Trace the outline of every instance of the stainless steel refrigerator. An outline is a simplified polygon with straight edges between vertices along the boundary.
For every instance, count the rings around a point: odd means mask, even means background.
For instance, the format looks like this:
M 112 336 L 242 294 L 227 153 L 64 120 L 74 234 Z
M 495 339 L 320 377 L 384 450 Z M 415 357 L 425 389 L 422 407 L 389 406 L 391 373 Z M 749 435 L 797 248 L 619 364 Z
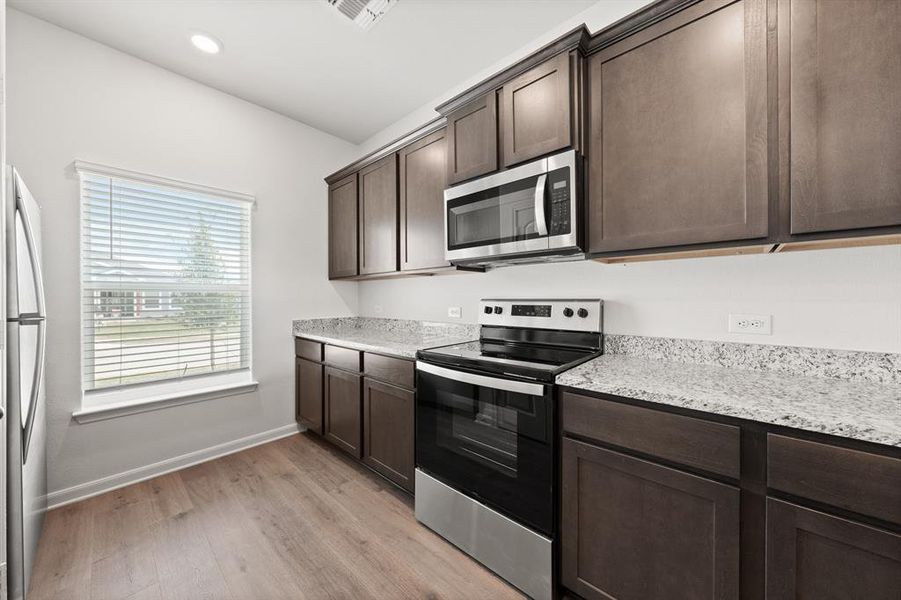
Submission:
M 4 412 L 6 465 L 6 567 L 8 600 L 25 599 L 46 509 L 46 414 L 44 384 L 44 354 L 46 334 L 45 307 L 41 265 L 41 218 L 39 206 L 14 168 L 8 166 L 5 175 L 6 188 L 3 217 L 5 278 L 5 307 L 6 322 L 3 408 Z

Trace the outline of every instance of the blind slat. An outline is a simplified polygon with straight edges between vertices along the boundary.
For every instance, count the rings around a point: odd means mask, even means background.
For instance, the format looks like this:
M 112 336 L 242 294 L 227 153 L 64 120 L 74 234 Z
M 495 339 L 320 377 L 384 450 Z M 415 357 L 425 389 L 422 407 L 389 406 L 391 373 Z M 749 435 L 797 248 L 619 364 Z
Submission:
M 81 173 L 82 235 L 81 250 L 84 390 L 107 388 L 249 368 L 250 361 L 250 206 L 247 202 L 121 178 Z

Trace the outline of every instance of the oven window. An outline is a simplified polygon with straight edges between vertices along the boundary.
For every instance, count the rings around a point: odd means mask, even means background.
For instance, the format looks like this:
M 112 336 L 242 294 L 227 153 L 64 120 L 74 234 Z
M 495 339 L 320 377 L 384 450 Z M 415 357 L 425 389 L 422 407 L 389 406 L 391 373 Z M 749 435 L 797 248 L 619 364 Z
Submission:
M 450 201 L 447 208 L 448 238 L 449 249 L 457 249 L 530 239 L 539 236 L 536 220 L 534 195 L 538 176 L 528 178 L 479 192 Z
M 499 406 L 494 398 L 485 400 L 481 399 L 474 403 L 473 410 L 468 413 L 454 412 L 450 417 L 450 427 L 439 430 L 438 443 L 449 450 L 481 464 L 506 476 L 515 477 L 517 473 L 517 411 L 505 406 Z

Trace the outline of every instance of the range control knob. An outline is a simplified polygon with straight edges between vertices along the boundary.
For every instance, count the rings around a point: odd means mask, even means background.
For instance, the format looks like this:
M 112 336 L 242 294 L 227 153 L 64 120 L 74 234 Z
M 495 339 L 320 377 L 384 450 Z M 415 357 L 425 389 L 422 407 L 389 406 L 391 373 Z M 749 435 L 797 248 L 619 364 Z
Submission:
M 499 306 L 495 306 L 493 310 L 494 310 L 494 314 L 500 314 L 503 312 L 503 308 Z
M 563 311 L 563 315 L 568 318 L 573 316 L 574 312 L 572 308 L 566 307 Z
M 583 308 L 579 308 L 577 312 L 578 316 L 581 318 L 586 318 L 589 314 L 587 309 Z
M 490 314 L 494 311 L 493 310 L 491 306 L 485 306 L 484 309 L 484 313 L 489 314 Z

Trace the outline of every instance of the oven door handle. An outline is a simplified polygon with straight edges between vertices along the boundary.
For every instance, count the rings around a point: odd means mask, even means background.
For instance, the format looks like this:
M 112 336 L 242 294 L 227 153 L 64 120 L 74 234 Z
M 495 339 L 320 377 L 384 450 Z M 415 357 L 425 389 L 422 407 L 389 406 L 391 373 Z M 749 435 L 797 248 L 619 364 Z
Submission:
M 536 396 L 545 396 L 545 386 L 541 384 L 525 382 L 479 375 L 433 365 L 417 360 L 416 365 L 417 370 L 454 381 L 505 391 Z
M 547 224 L 545 210 L 545 190 L 547 175 L 546 173 L 540 175 L 537 180 L 536 186 L 534 192 L 534 208 L 537 233 L 543 237 L 548 235 Z

